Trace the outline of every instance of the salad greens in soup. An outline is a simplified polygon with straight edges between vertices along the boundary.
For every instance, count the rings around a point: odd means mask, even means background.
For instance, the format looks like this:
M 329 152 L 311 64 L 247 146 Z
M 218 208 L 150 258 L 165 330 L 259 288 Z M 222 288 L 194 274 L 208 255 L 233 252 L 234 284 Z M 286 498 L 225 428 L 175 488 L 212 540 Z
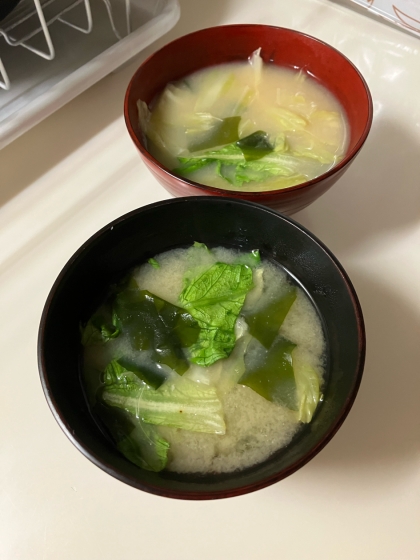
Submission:
M 251 55 L 248 62 L 229 63 L 200 70 L 180 81 L 168 84 L 151 106 L 151 112 L 144 101 L 138 101 L 139 120 L 147 139 L 147 147 L 154 157 L 175 173 L 199 183 L 224 189 L 242 191 L 275 190 L 303 183 L 326 172 L 343 158 L 348 144 L 346 119 L 342 108 L 333 95 L 305 72 L 263 63 L 259 49 Z
M 121 282 L 111 288 L 108 296 L 82 329 L 84 352 L 83 382 L 90 407 L 121 453 L 138 466 L 153 471 L 169 470 L 181 473 L 215 473 L 230 472 L 262 462 L 276 451 L 289 444 L 302 425 L 310 422 L 320 400 L 323 382 L 325 342 L 318 314 L 306 294 L 280 266 L 261 259 L 258 250 L 246 253 L 219 247 L 210 249 L 196 242 L 191 248 L 171 250 L 156 256 L 133 271 Z

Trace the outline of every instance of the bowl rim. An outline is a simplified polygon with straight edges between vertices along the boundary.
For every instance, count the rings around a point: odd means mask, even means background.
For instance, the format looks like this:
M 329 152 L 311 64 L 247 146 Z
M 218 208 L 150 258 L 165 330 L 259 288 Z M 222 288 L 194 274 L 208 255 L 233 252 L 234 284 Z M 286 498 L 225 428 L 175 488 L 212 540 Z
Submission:
M 357 155 L 368 137 L 373 121 L 373 103 L 371 93 L 366 81 L 356 66 L 341 51 L 329 44 L 313 36 L 294 29 L 266 24 L 230 24 L 226 25 L 207 27 L 181 36 L 168 43 L 153 53 L 141 63 L 131 78 L 126 90 L 124 101 L 124 119 L 131 138 L 137 148 L 145 159 L 167 176 L 213 195 L 245 197 L 249 200 L 257 202 L 261 199 L 272 196 L 299 191 L 316 184 L 327 179 L 346 167 Z M 352 150 L 337 164 L 326 172 L 308 181 L 296 185 L 274 190 L 252 191 L 229 190 L 202 184 L 180 176 L 174 173 L 160 162 L 145 148 L 135 132 L 130 120 L 128 106 L 133 86 L 144 66 L 165 50 L 170 49 L 173 44 L 186 38 L 216 29 L 226 30 L 242 28 L 258 28 L 256 27 L 281 31 L 285 31 L 311 40 L 335 52 L 353 68 L 361 82 L 366 95 L 367 103 L 367 119 L 362 133 Z
M 38 367 L 41 384 L 47 403 L 56 421 L 66 436 L 83 455 L 103 471 L 124 483 L 141 490 L 164 497 L 188 500 L 200 500 L 219 499 L 243 495 L 269 486 L 289 476 L 301 468 L 316 456 L 331 440 L 345 421 L 353 405 L 359 390 L 363 374 L 366 351 L 366 331 L 361 306 L 352 282 L 341 264 L 329 249 L 310 231 L 293 219 L 270 208 L 253 202 L 234 198 L 206 196 L 189 196 L 163 200 L 143 206 L 122 215 L 101 228 L 87 239 L 68 260 L 58 275 L 51 288 L 43 309 L 38 332 L 37 347 Z M 226 489 L 208 489 L 201 491 L 177 490 L 165 488 L 144 482 L 133 476 L 123 473 L 108 463 L 86 443 L 71 427 L 52 392 L 45 361 L 45 338 L 46 328 L 49 318 L 49 311 L 61 284 L 81 255 L 105 233 L 121 223 L 145 212 L 152 212 L 157 208 L 169 205 L 188 204 L 195 201 L 204 204 L 208 202 L 212 204 L 227 203 L 250 206 L 288 222 L 319 247 L 330 259 L 342 278 L 352 303 L 357 329 L 358 358 L 353 377 L 352 388 L 334 422 L 319 442 L 300 458 L 281 471 L 253 483 Z

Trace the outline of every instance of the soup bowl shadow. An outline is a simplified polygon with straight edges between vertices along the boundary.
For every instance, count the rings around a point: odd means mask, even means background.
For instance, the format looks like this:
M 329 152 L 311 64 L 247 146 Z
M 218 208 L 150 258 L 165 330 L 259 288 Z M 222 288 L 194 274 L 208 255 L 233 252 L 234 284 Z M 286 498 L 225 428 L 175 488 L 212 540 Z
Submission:
M 174 196 L 199 195 L 223 196 L 249 200 L 271 207 L 289 215 L 302 210 L 326 192 L 346 171 L 362 147 L 370 131 L 373 113 L 372 100 L 367 84 L 355 66 L 343 55 L 333 47 L 317 39 L 294 30 L 258 24 L 239 24 L 203 29 L 174 40 L 159 50 L 142 63 L 132 78 L 127 89 L 124 106 L 124 112 L 127 129 L 145 164 L 161 185 Z M 277 190 L 252 192 L 226 190 L 201 184 L 177 175 L 161 163 L 149 152 L 146 134 L 139 121 L 137 103 L 140 99 L 149 106 L 167 84 L 181 79 L 199 70 L 219 64 L 247 61 L 251 53 L 261 47 L 261 56 L 266 63 L 288 68 L 301 69 L 329 90 L 340 103 L 346 116 L 349 129 L 349 143 L 343 159 L 329 171 L 302 184 Z
M 344 421 L 355 399 L 362 376 L 365 354 L 365 333 L 361 309 L 353 287 L 344 270 L 327 248 L 304 228 L 292 220 L 268 208 L 245 201 L 216 197 L 186 197 L 159 202 L 136 210 L 114 221 L 91 237 L 70 259 L 58 277 L 48 297 L 41 320 L 38 342 L 38 356 L 41 381 L 47 401 L 55 418 L 70 441 L 92 462 L 114 477 L 138 489 L 167 497 L 189 499 L 210 499 L 236 496 L 260 489 L 287 477 L 311 460 L 331 439 Z M 323 402 L 319 406 L 311 423 L 302 428 L 289 445 L 258 465 L 233 473 L 201 476 L 150 472 L 137 467 L 120 454 L 105 431 L 92 415 L 87 404 L 81 382 L 81 361 L 80 324 L 85 323 L 101 302 L 109 286 L 123 277 L 132 268 L 161 252 L 190 245 L 199 240 L 209 246 L 223 246 L 247 251 L 258 248 L 263 258 L 280 264 L 295 278 L 313 302 L 321 317 L 327 343 L 327 368 Z

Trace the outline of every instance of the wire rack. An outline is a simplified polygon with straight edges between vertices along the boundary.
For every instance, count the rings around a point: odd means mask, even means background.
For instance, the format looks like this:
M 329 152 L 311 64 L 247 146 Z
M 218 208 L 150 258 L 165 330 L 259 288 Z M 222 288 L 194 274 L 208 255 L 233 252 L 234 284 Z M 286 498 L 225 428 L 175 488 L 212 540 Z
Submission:
M 39 0 L 38 4 L 33 0 L 21 0 L 15 10 L 0 22 L 0 136 L 0 150 L 110 73 L 115 72 L 158 38 L 165 34 L 175 25 L 180 15 L 179 0 L 78 0 Z M 52 50 L 48 43 L 48 35 L 51 41 Z M 41 51 L 44 57 L 36 52 Z
M 21 0 L 17 7 L 0 23 L 0 36 L 3 36 L 7 44 L 13 47 L 22 47 L 43 58 L 50 61 L 55 58 L 56 52 L 49 28 L 54 22 L 59 22 L 84 34 L 89 34 L 93 29 L 92 13 L 89 0 Z M 131 10 L 130 0 L 124 0 L 126 13 L 125 24 L 126 29 L 122 32 L 118 30 L 114 18 L 112 5 L 110 0 L 103 0 L 106 7 L 113 32 L 118 40 L 131 32 L 131 24 L 130 20 Z M 12 86 L 5 65 L 0 58 L 0 87 L 8 91 Z M 78 7 L 84 9 L 85 25 L 80 25 L 71 21 L 71 13 Z

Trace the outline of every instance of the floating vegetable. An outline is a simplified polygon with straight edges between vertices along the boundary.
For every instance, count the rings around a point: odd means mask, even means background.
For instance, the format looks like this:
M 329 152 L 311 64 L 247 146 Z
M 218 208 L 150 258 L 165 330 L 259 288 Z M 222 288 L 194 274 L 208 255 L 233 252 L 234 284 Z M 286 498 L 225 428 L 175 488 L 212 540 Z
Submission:
M 289 443 L 301 424 L 310 422 L 321 398 L 320 354 L 311 355 L 311 348 L 294 328 L 303 315 L 319 338 L 319 347 L 323 349 L 322 330 L 314 309 L 308 305 L 303 293 L 282 270 L 262 259 L 258 249 L 237 253 L 195 242 L 193 246 L 152 258 L 117 286 L 112 287 L 106 300 L 82 330 L 82 340 L 85 345 L 84 374 L 88 402 L 120 452 L 135 465 L 156 472 L 166 469 L 181 472 L 228 472 L 255 464 Z
M 302 69 L 296 71 L 263 62 L 260 48 L 252 53 L 247 62 L 230 63 L 201 70 L 175 83 L 171 83 L 151 105 L 152 110 L 142 101 L 138 102 L 140 123 L 147 139 L 147 146 L 152 155 L 175 173 L 199 183 L 229 190 L 243 189 L 247 191 L 272 190 L 300 184 L 324 174 L 340 161 L 345 154 L 348 141 L 346 118 L 337 100 Z

